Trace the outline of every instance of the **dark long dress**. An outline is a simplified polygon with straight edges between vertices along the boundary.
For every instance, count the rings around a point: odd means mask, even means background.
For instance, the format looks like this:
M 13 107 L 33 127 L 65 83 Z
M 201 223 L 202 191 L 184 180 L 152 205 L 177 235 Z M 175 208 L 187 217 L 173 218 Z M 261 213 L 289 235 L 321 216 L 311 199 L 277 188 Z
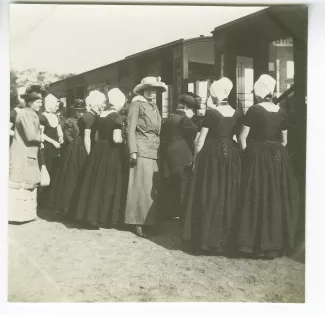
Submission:
M 70 119 L 66 120 L 65 130 L 67 135 L 68 132 L 70 142 L 63 156 L 57 173 L 50 191 L 49 206 L 54 209 L 62 212 L 66 215 L 71 208 L 72 198 L 80 176 L 81 171 L 87 158 L 87 154 L 84 143 L 84 133 L 85 129 L 91 129 L 91 138 L 93 144 L 96 127 L 96 117 L 94 113 L 86 112 L 78 121 L 78 126 L 75 126 L 74 122 Z
M 123 170 L 123 161 L 125 160 L 124 145 L 113 141 L 113 131 L 122 128 L 122 118 L 120 114 L 113 112 L 104 117 L 99 117 L 98 122 L 98 130 L 99 138 L 91 152 L 85 166 L 84 175 L 80 187 L 78 188 L 76 210 L 76 219 L 95 226 L 103 225 L 107 226 L 118 223 L 123 221 L 122 211 L 125 205 L 126 193 L 126 183 Z
M 200 247 L 210 248 L 218 252 L 222 252 L 228 249 L 233 239 L 234 217 L 236 205 L 240 190 L 241 168 L 241 157 L 236 143 L 233 139 L 234 134 L 237 133 L 241 123 L 241 117 L 239 113 L 235 112 L 232 117 L 224 117 L 217 109 L 208 109 L 204 118 L 202 126 L 209 129 L 204 145 L 197 158 L 190 189 L 190 193 L 185 218 L 183 234 L 183 239 L 188 241 L 197 242 Z
M 60 149 L 58 149 L 51 143 L 44 141 L 44 149 L 42 150 L 43 154 L 44 162 L 50 177 L 50 186 L 45 187 L 41 187 L 38 192 L 38 198 L 40 206 L 48 205 L 49 192 L 51 188 L 59 166 L 60 158 Z M 57 130 L 59 123 L 59 118 L 58 121 L 58 125 L 54 127 L 51 126 L 45 114 L 41 114 L 39 117 L 40 119 L 40 123 L 44 128 L 43 133 L 54 141 L 59 142 L 59 138 Z
M 244 118 L 244 124 L 249 127 L 252 140 L 248 145 L 244 153 L 243 164 L 242 194 L 240 198 L 240 206 L 238 216 L 238 224 L 237 245 L 239 251 L 259 255 L 272 257 L 284 254 L 287 250 L 294 247 L 299 204 L 299 198 L 297 185 L 295 177 L 286 148 L 280 144 L 281 131 L 287 130 L 287 121 L 285 112 L 282 108 L 277 112 L 270 112 L 260 105 L 255 105 L 248 110 Z

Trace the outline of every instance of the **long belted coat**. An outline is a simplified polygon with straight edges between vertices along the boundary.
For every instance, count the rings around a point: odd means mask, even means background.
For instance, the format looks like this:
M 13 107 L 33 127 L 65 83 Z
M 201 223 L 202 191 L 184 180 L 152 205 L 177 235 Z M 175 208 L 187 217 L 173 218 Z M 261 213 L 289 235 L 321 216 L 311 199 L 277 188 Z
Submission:
M 129 154 L 137 153 L 137 163 L 135 167 L 130 168 L 125 217 L 125 223 L 129 224 L 148 225 L 154 224 L 156 220 L 156 213 L 158 209 L 158 195 L 160 184 L 158 165 L 160 140 L 161 118 L 160 114 L 156 105 L 151 106 L 144 98 L 140 100 L 131 103 L 127 118 L 126 134 Z
M 9 188 L 16 188 L 31 189 L 35 188 L 40 181 L 41 178 L 38 160 L 38 155 L 41 138 L 40 122 L 37 114 L 32 108 L 25 108 L 19 112 L 16 119 L 14 138 L 10 150 L 10 161 L 9 184 Z

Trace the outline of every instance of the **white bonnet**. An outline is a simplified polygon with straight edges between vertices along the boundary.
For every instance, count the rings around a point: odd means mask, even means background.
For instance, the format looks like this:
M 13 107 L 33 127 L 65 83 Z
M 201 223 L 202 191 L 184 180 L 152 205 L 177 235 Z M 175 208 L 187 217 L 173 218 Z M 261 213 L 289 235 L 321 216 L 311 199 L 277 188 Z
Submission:
M 97 90 L 94 90 L 93 92 L 92 90 L 86 98 L 85 101 L 87 109 L 91 109 L 96 106 L 99 105 L 103 104 L 106 100 L 105 95 Z
M 53 108 L 55 106 L 56 106 L 59 101 L 53 94 L 49 94 L 44 98 L 44 102 L 45 110 L 49 110 Z
M 254 91 L 255 95 L 263 99 L 269 94 L 273 94 L 274 92 L 275 87 L 276 83 L 276 80 L 269 75 L 265 74 L 262 74 L 259 79 L 255 82 L 254 87 Z
M 109 104 L 113 106 L 115 108 L 119 110 L 120 109 L 124 106 L 126 99 L 125 95 L 117 88 L 112 88 L 107 94 L 109 100 Z
M 224 77 L 214 82 L 213 82 L 210 87 L 210 93 L 212 97 L 215 97 L 220 101 L 228 97 L 233 87 L 233 82 L 232 84 L 231 80 L 226 77 Z

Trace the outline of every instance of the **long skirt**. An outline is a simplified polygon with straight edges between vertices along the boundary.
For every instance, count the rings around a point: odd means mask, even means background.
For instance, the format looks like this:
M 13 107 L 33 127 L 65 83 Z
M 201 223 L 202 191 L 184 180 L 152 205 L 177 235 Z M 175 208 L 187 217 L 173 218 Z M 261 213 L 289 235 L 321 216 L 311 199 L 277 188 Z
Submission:
M 239 251 L 257 255 L 272 257 L 283 255 L 295 246 L 295 238 L 299 209 L 299 194 L 296 179 L 290 161 L 287 150 L 279 142 L 271 142 L 253 141 L 247 148 L 244 153 L 243 166 L 242 193 L 240 199 L 240 206 L 238 216 L 238 223 L 237 246 Z
M 113 144 L 106 140 L 98 140 L 95 144 L 85 164 L 81 181 L 76 193 L 76 202 L 75 215 L 76 219 L 90 224 L 94 226 L 104 225 L 107 226 L 123 222 L 123 213 L 125 202 L 126 188 L 126 184 L 124 166 L 124 162 L 125 156 L 122 144 Z
M 65 153 L 62 157 L 57 174 L 55 176 L 51 186 L 49 200 L 48 204 L 52 208 L 60 211 L 66 215 L 71 207 L 71 203 L 74 192 L 78 182 L 80 173 L 88 156 L 84 145 L 82 137 L 77 137 L 66 149 Z
M 163 192 L 162 190 L 163 198 L 163 204 L 164 206 L 161 212 L 161 216 L 164 218 L 169 218 L 178 217 L 182 223 L 184 219 L 184 214 L 186 205 L 184 203 L 185 198 L 187 191 L 190 179 L 191 174 L 191 170 L 185 168 L 177 173 L 176 173 L 169 177 L 163 179 Z
M 37 188 L 29 189 L 25 189 L 21 188 L 19 189 L 9 188 L 8 204 L 9 208 L 8 219 L 9 222 L 26 222 L 31 221 L 37 218 Z
M 157 212 L 159 208 L 159 192 L 161 183 L 158 166 L 158 160 L 141 157 L 137 157 L 137 165 L 129 170 L 129 179 L 126 206 L 125 219 L 125 223 L 137 225 L 154 225 L 156 221 Z
M 208 248 L 215 251 L 220 252 L 228 251 L 233 246 L 234 236 L 235 212 L 240 191 L 241 169 L 241 158 L 236 143 L 231 139 L 207 139 L 197 159 L 189 191 L 189 195 L 188 204 L 186 212 L 183 233 L 183 239 L 192 242 L 200 247 Z
M 48 207 L 48 201 L 50 193 L 50 191 L 53 185 L 53 180 L 55 177 L 58 171 L 60 160 L 60 149 L 56 149 L 53 144 L 46 142 L 44 144 L 44 163 L 51 179 L 50 184 L 49 186 L 41 187 L 39 189 L 38 193 L 38 197 L 40 205 L 47 205 Z

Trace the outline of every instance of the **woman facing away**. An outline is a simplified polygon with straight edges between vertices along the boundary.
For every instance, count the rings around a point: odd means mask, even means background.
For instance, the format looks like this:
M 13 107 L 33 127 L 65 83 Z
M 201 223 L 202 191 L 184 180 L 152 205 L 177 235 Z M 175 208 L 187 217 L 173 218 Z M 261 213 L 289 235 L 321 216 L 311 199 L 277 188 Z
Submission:
M 78 178 L 79 173 L 87 156 L 87 153 L 84 144 L 84 139 L 79 136 L 79 121 L 85 111 L 85 106 L 83 101 L 76 100 L 69 110 L 70 114 L 70 117 L 66 119 L 63 130 L 66 146 L 64 154 L 62 155 L 59 167 L 52 184 L 49 197 L 49 207 L 55 210 L 57 213 L 66 214 L 70 207 L 70 203 Z
M 75 203 L 74 198 L 74 194 L 82 176 L 82 171 L 86 160 L 94 144 L 95 140 L 96 125 L 97 118 L 103 107 L 106 99 L 103 93 L 96 90 L 91 92 L 85 100 L 86 105 L 88 109 L 82 116 L 79 114 L 85 110 L 80 103 L 75 103 L 75 107 L 79 117 L 77 125 L 78 130 L 78 134 L 70 143 L 62 160 L 59 171 L 52 188 L 49 203 L 50 207 L 63 214 L 70 219 L 74 219 L 75 217 L 74 209 Z M 75 124 L 74 127 L 74 132 L 71 131 L 69 136 L 73 136 L 77 132 Z
M 138 95 L 137 100 L 131 103 L 128 111 L 126 131 L 130 165 L 127 198 L 126 203 L 125 224 L 134 225 L 136 234 L 141 237 L 147 237 L 143 230 L 143 226 L 153 226 L 156 222 L 156 214 L 158 207 L 158 192 L 160 184 L 160 178 L 158 167 L 161 122 L 162 120 L 156 104 L 156 98 L 158 90 L 162 92 L 167 90 L 166 85 L 160 81 L 160 77 L 146 77 L 134 89 L 134 93 Z
M 258 104 L 249 108 L 244 117 L 244 125 L 239 138 L 241 146 L 244 151 L 243 160 L 243 167 L 242 190 L 238 218 L 237 247 L 239 251 L 258 257 L 274 257 L 283 255 L 293 248 L 295 243 L 295 235 L 299 206 L 299 198 L 297 185 L 295 177 L 286 148 L 287 140 L 287 120 L 285 110 L 271 102 L 276 82 L 270 75 L 263 74 L 256 82 L 254 86 L 254 91 Z M 246 148 L 246 140 L 249 132 L 251 139 Z
M 123 215 L 125 203 L 126 191 L 126 185 L 123 166 L 125 157 L 122 135 L 122 117 L 119 112 L 124 105 L 126 100 L 125 96 L 118 88 L 114 88 L 107 93 L 108 99 L 108 104 L 100 114 L 97 121 L 96 142 L 85 165 L 84 175 L 77 194 L 76 219 L 84 222 L 95 228 L 102 227 L 108 227 L 123 222 Z
M 43 92 L 39 86 L 32 86 L 26 90 L 24 97 L 27 106 L 19 112 L 15 121 L 15 129 L 13 141 L 10 150 L 9 189 L 9 211 L 8 218 L 9 222 L 26 222 L 31 221 L 37 218 L 37 191 L 41 178 L 38 160 L 38 153 L 40 145 L 44 138 L 41 133 L 39 117 L 37 113 L 41 109 L 43 98 Z
M 183 233 L 183 239 L 192 242 L 195 248 L 199 247 L 201 251 L 206 252 L 227 253 L 230 249 L 233 239 L 234 216 L 240 189 L 241 167 L 241 157 L 236 143 L 233 139 L 234 134 L 239 134 L 241 123 L 241 115 L 229 105 L 227 99 L 233 85 L 229 79 L 225 77 L 211 84 L 210 91 L 214 107 L 210 106 L 207 110 L 203 121 L 201 131 L 195 147 L 193 174 Z
M 60 148 L 64 141 L 63 134 L 58 116 L 56 114 L 59 105 L 59 101 L 53 94 L 48 94 L 44 100 L 44 104 L 45 110 L 40 116 L 41 129 L 43 130 L 44 136 L 44 162 L 50 176 L 51 181 L 54 180 L 55 175 L 57 171 L 59 164 L 60 152 Z M 49 187 L 42 187 L 39 196 L 41 205 L 47 205 L 49 195 L 49 191 L 52 184 L 51 182 Z

